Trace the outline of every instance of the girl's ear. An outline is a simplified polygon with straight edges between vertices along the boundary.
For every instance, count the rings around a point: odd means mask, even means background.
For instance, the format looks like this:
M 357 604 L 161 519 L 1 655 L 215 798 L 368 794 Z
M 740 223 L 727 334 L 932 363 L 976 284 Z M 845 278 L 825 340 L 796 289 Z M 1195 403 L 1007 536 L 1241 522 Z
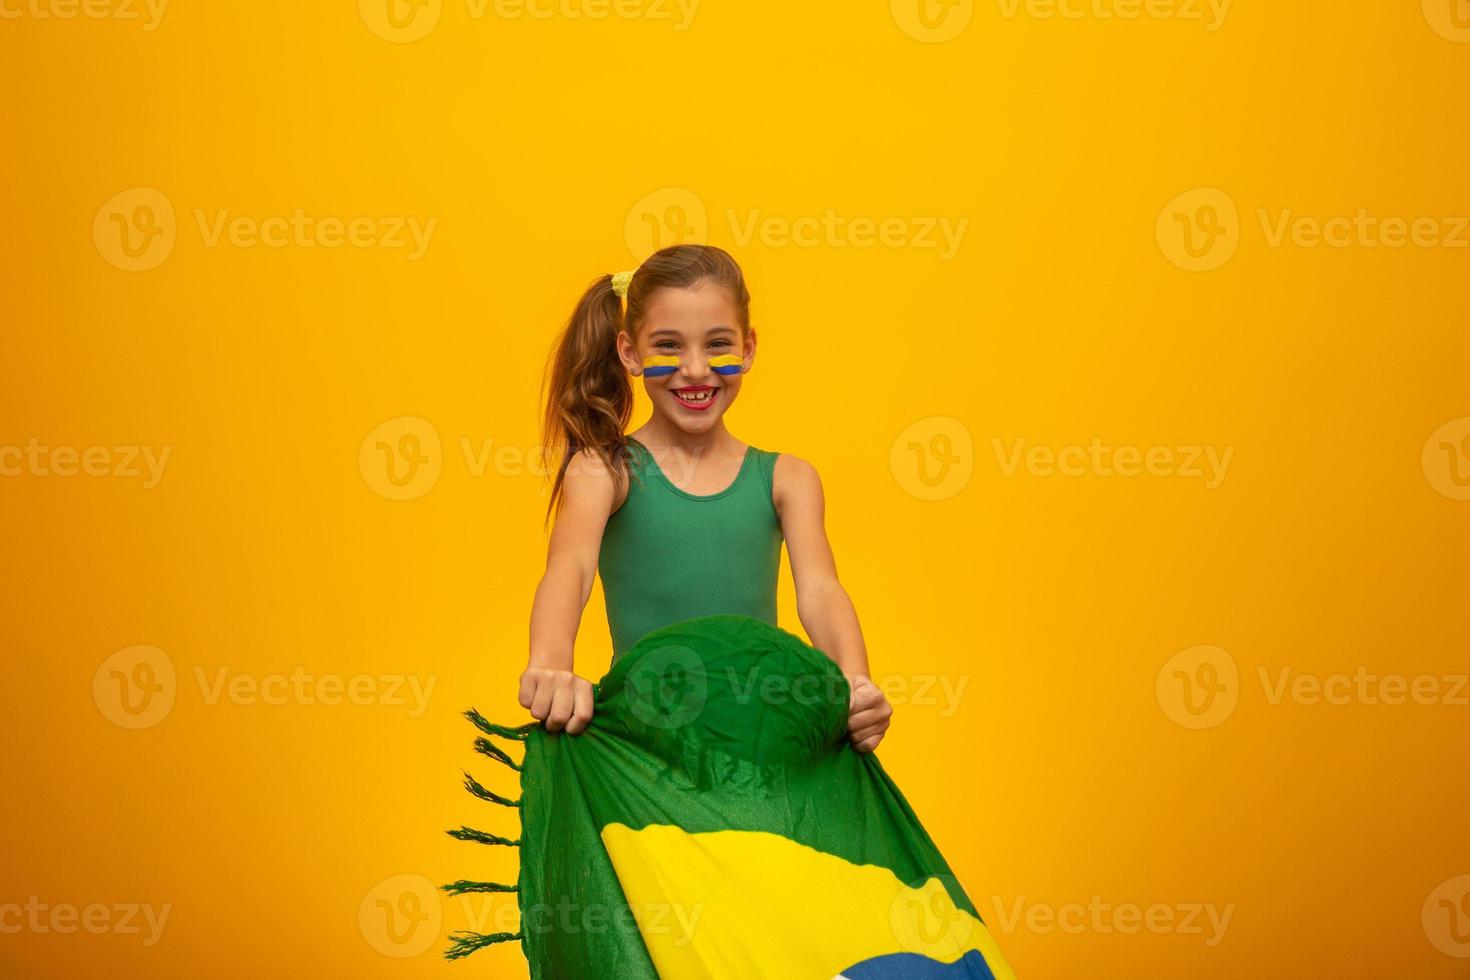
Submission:
M 616 343 L 618 356 L 623 366 L 625 371 L 636 376 L 642 374 L 642 368 L 635 344 L 626 330 L 620 330 L 617 336 Z
M 745 338 L 742 347 L 742 353 L 746 361 L 745 372 L 750 371 L 753 365 L 757 343 L 756 333 L 754 328 L 746 329 Z

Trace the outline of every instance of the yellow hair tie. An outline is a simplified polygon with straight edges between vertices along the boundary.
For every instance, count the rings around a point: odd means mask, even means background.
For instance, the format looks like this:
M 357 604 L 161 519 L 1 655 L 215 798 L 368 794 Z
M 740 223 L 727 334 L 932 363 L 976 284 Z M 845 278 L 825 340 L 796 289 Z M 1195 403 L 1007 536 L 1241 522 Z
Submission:
M 626 297 L 628 292 L 629 286 L 636 270 L 631 270 L 617 273 L 612 276 L 612 288 L 616 295 L 622 298 Z

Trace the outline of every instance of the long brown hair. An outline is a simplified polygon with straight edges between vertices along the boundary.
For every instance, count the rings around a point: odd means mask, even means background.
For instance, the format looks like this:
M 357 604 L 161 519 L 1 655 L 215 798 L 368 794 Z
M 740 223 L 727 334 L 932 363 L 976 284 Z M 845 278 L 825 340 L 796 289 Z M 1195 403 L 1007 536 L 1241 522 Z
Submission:
M 636 340 L 646 304 L 660 287 L 689 288 L 708 282 L 728 288 L 736 306 L 743 336 L 749 329 L 749 295 L 741 268 L 726 251 L 711 245 L 682 244 L 658 250 L 637 268 L 628 287 L 626 314 L 609 275 L 599 276 L 584 292 L 555 345 L 543 376 L 544 408 L 542 445 L 548 467 L 558 459 L 546 519 L 559 509 L 566 471 L 572 459 L 584 448 L 594 453 L 621 483 L 629 471 L 625 433 L 634 402 L 632 383 L 617 354 L 616 338 L 623 328 Z

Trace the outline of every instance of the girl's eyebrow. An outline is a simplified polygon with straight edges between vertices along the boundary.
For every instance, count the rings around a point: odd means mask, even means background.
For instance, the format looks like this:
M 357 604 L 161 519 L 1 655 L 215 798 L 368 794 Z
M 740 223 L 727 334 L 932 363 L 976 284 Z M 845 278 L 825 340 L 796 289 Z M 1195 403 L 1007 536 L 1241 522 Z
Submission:
M 650 338 L 666 335 L 678 338 L 682 336 L 679 332 L 671 328 L 658 328 L 650 332 Z M 727 325 L 717 325 L 708 329 L 707 334 L 711 335 L 719 333 L 735 333 L 734 328 Z

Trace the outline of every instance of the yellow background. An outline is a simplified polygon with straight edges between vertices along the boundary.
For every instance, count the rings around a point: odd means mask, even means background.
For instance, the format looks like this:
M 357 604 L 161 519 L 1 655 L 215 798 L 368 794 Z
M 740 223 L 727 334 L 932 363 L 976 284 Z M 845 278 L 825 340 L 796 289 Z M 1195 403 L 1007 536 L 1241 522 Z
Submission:
M 958 703 L 910 697 L 880 752 L 1022 977 L 1467 977 L 1470 945 L 1449 930 L 1470 869 L 1465 822 L 1470 706 L 1272 701 L 1258 673 L 1452 675 L 1467 671 L 1464 604 L 1470 508 L 1448 465 L 1469 469 L 1465 248 L 1272 245 L 1267 231 L 1282 214 L 1450 219 L 1468 214 L 1470 12 L 1464 3 L 1235 2 L 1223 22 L 1162 16 L 1053 18 L 998 2 L 916 5 L 703 1 L 683 31 L 668 3 L 636 17 L 513 16 L 452 1 L 387 12 L 352 2 L 170 3 L 155 25 L 118 16 L 61 18 L 66 0 L 4 0 L 0 164 L 0 445 L 170 449 L 162 479 L 50 474 L 31 464 L 1 479 L 4 780 L 0 903 L 170 906 L 161 941 L 146 948 L 137 934 L 0 933 L 5 976 L 523 976 L 521 953 L 506 946 L 445 965 L 442 937 L 508 905 L 432 897 L 385 939 L 405 883 L 515 876 L 515 858 L 445 837 L 459 823 L 505 830 L 503 813 L 463 793 L 461 766 L 506 792 L 510 775 L 472 753 L 463 707 L 513 721 L 530 599 L 544 561 L 544 483 L 517 461 L 536 453 L 537 381 L 552 338 L 585 284 L 684 234 L 730 248 L 749 275 L 761 353 L 728 422 L 742 440 L 810 458 L 825 479 L 829 532 L 880 677 L 968 685 Z M 437 219 L 428 250 L 210 244 L 196 217 L 289 215 Z M 1196 476 L 1006 473 L 994 446 L 1214 447 L 1233 456 L 1218 487 Z M 316 676 L 409 676 L 434 685 L 426 708 L 207 697 L 195 673 L 261 680 L 298 669 Z M 139 644 L 159 649 L 177 671 L 172 710 L 149 728 L 120 727 L 98 666 Z M 1222 942 L 1184 929 L 1047 928 L 1043 914 L 1091 904 L 1233 909 Z M 421 417 L 440 439 L 426 493 L 396 501 L 364 440 L 384 422 Z M 1175 721 L 1170 658 L 1206 645 L 1238 668 L 1226 715 L 1197 730 Z M 1217 189 L 1237 208 L 1215 268 L 1190 272 L 1168 228 L 1206 224 L 1196 190 Z M 158 191 L 175 213 L 143 271 L 124 271 L 112 214 L 142 220 L 133 188 Z M 776 231 L 830 211 L 846 221 L 898 218 L 913 235 L 866 247 L 833 230 L 797 242 L 742 232 L 754 214 Z M 579 638 L 578 669 L 597 678 L 610 655 L 599 593 Z M 916 233 L 926 219 L 969 222 L 948 259 Z M 783 569 L 782 624 L 799 631 Z M 1001 923 L 1017 903 L 1043 918 Z

